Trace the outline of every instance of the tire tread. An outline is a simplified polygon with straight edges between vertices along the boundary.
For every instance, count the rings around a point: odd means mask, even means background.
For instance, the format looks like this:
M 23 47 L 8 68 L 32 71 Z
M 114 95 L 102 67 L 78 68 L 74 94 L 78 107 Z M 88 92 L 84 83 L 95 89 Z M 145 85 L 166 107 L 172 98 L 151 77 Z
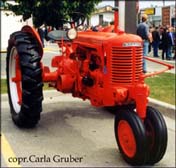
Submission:
M 43 96 L 42 89 L 43 85 L 42 76 L 42 70 L 40 62 L 41 58 L 39 54 L 39 47 L 35 38 L 34 38 L 28 33 L 27 33 L 19 31 L 14 33 L 13 32 L 10 36 L 9 43 L 7 50 L 7 69 L 6 67 L 7 74 L 7 78 L 9 78 L 9 74 L 8 65 L 11 49 L 14 47 L 16 47 L 19 56 L 21 69 L 22 81 L 22 100 L 21 109 L 19 113 L 16 113 L 13 107 L 11 95 L 9 85 L 9 79 L 7 79 L 8 87 L 9 102 L 10 104 L 11 109 L 12 119 L 17 126 L 22 127 L 30 128 L 35 126 L 38 122 L 40 118 L 40 114 L 42 110 L 42 104 Z

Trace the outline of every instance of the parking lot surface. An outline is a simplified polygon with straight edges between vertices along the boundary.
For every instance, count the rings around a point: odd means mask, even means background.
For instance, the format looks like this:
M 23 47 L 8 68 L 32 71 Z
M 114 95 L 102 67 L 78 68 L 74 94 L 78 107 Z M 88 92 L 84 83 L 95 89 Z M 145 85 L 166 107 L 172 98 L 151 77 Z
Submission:
M 8 103 L 7 95 L 2 95 L 2 117 L 2 145 L 3 147 L 1 153 L 3 155 L 1 162 L 2 167 L 18 166 L 25 167 L 84 167 L 123 167 L 121 166 L 130 167 L 122 158 L 117 147 L 114 132 L 114 114 L 109 112 L 103 108 L 95 108 L 90 105 L 89 101 L 83 101 L 79 99 L 70 97 L 71 95 L 65 95 L 55 91 L 45 91 L 44 94 L 43 110 L 40 121 L 36 128 L 32 129 L 20 129 L 15 126 L 11 120 L 10 111 Z M 163 159 L 154 166 L 159 167 L 175 167 L 175 119 L 165 117 L 168 130 L 168 145 L 166 153 Z

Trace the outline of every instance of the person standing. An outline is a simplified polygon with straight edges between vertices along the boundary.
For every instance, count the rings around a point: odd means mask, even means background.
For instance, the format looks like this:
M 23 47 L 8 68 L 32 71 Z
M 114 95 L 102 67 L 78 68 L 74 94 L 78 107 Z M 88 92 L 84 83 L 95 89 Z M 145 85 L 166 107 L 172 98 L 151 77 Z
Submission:
M 149 28 L 149 38 L 148 36 L 149 40 L 149 51 L 148 52 L 150 53 L 152 48 L 153 36 L 152 38 L 153 27 L 151 25 Z
M 145 13 L 143 16 L 142 14 L 142 21 L 137 27 L 137 35 L 138 35 L 142 38 L 143 42 L 143 56 L 148 56 L 149 48 L 149 35 L 150 35 L 149 31 L 149 27 L 147 23 L 146 24 L 148 17 Z M 146 73 L 147 72 L 147 68 L 146 61 L 143 57 L 143 73 Z
M 173 38 L 174 46 L 172 47 L 173 59 L 176 59 L 176 28 L 174 26 L 173 28 L 173 34 L 172 32 Z
M 171 60 L 172 58 L 172 49 L 175 44 L 174 41 L 174 34 L 172 30 L 172 27 L 169 27 L 168 32 L 168 60 Z
M 162 40 L 161 38 L 162 44 L 162 60 L 166 59 L 165 58 L 165 54 L 166 54 L 166 58 L 168 61 L 169 57 L 168 53 L 170 52 L 168 52 L 169 38 L 168 32 L 167 28 L 164 28 L 162 34 Z
M 155 27 L 154 31 L 152 33 L 153 43 L 152 41 L 153 51 L 153 57 L 159 57 L 158 54 L 159 45 L 160 41 L 160 37 L 158 29 L 158 27 Z

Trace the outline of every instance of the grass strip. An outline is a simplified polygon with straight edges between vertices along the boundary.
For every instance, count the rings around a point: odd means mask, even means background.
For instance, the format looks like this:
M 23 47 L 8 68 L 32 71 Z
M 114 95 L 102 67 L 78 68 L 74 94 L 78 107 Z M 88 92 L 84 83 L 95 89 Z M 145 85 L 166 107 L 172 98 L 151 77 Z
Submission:
M 169 73 L 164 73 L 150 78 L 146 78 L 145 81 L 145 83 L 149 85 L 150 89 L 150 97 L 156 99 L 170 104 L 175 105 L 175 74 Z

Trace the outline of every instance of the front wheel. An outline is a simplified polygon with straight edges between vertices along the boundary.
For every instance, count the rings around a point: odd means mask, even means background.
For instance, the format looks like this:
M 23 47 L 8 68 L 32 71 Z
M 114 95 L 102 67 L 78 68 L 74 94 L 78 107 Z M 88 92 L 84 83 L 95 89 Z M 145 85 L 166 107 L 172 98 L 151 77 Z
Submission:
M 7 52 L 6 66 L 7 78 L 7 82 L 9 102 L 11 111 L 12 118 L 15 124 L 20 127 L 26 127 L 30 128 L 35 126 L 38 122 L 40 118 L 40 113 L 42 110 L 42 103 L 43 97 L 42 88 L 43 84 L 42 79 L 42 71 L 40 62 L 41 58 L 39 54 L 39 46 L 36 40 L 29 34 L 21 31 L 13 33 L 10 37 Z
M 141 165 L 145 164 L 147 155 L 146 148 L 147 150 L 147 142 L 145 128 L 141 120 L 134 111 L 132 111 L 128 109 L 124 109 L 116 113 L 114 128 L 116 140 L 119 147 L 120 152 L 121 152 L 124 159 L 129 163 L 133 165 Z
M 147 115 L 144 122 L 146 129 L 147 136 L 148 140 L 148 146 L 149 144 L 148 151 L 148 159 L 147 163 L 152 165 L 160 161 L 163 157 L 165 153 L 167 146 L 167 128 L 164 119 L 159 111 L 149 106 L 147 108 Z

